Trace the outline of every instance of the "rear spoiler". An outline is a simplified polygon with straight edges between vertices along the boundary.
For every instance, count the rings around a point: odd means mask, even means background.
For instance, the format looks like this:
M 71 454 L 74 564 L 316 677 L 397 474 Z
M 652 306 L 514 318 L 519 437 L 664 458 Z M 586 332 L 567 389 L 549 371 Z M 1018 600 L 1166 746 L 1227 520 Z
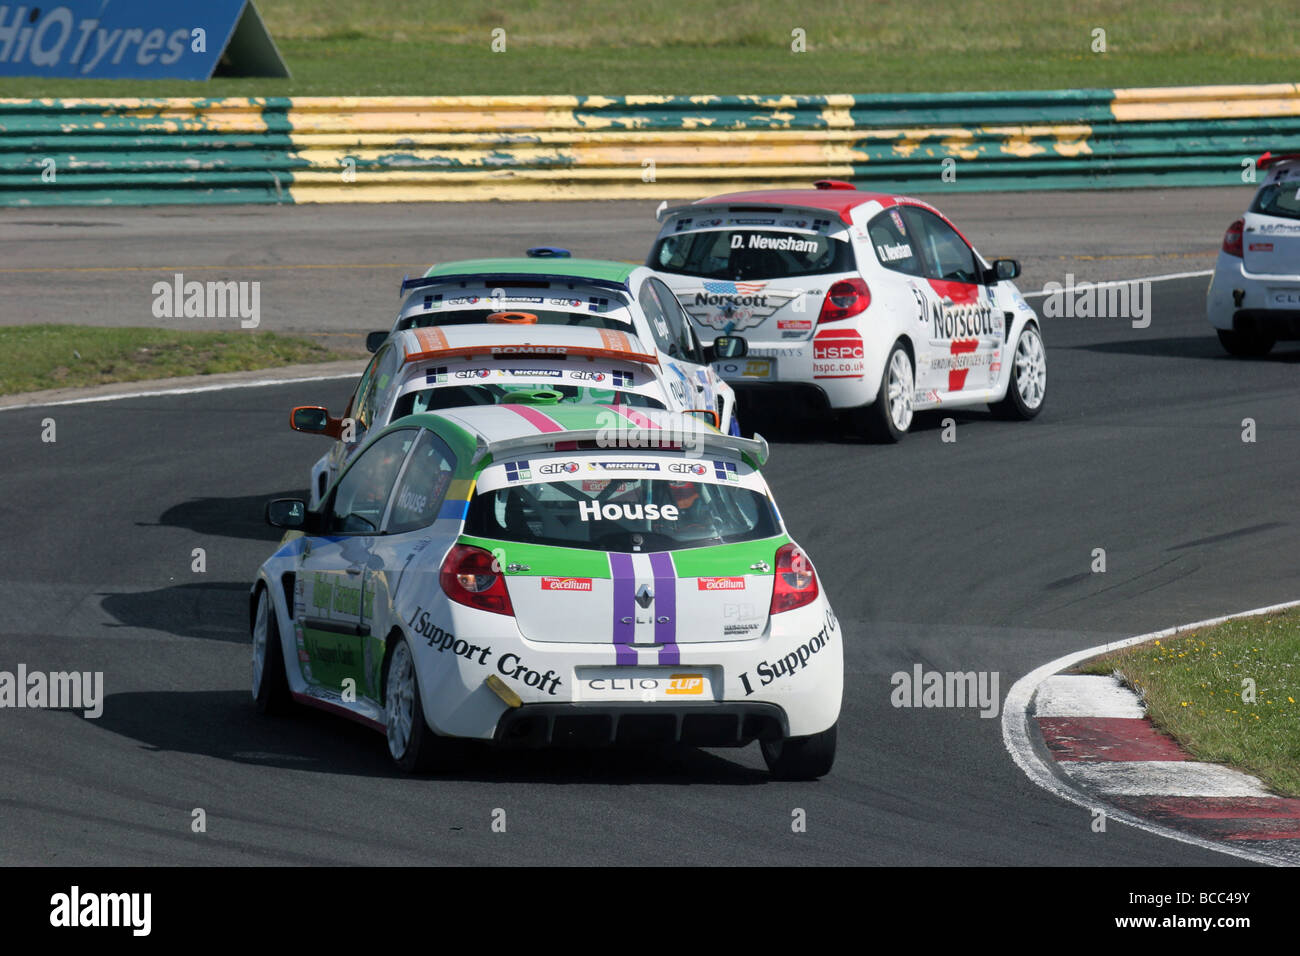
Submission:
M 590 429 L 543 433 L 522 436 L 488 443 L 480 434 L 472 462 L 476 471 L 490 456 L 493 461 L 519 456 L 526 452 L 554 451 L 556 444 L 609 442 L 610 428 L 594 428 Z M 710 426 L 691 431 L 692 443 L 696 443 L 702 454 L 708 452 L 722 452 L 740 457 L 753 468 L 760 468 L 768 459 L 769 449 L 766 439 L 756 433 L 752 440 L 733 436 L 714 430 Z M 643 430 L 646 435 L 653 435 L 656 430 Z M 636 428 L 629 424 L 629 430 Z
M 1292 153 L 1277 155 L 1273 155 L 1271 151 L 1267 151 L 1256 160 L 1256 168 L 1260 170 L 1267 169 L 1271 167 L 1285 162 L 1296 161 L 1300 161 L 1300 153 Z
M 602 359 L 634 362 L 646 365 L 659 365 L 659 359 L 656 353 L 637 350 L 643 348 L 637 339 L 627 333 L 604 329 L 599 330 L 603 346 L 565 345 L 533 345 L 525 341 L 512 344 L 479 343 L 461 346 L 451 346 L 442 330 L 435 327 L 406 330 L 404 363 L 441 359 L 480 357 L 545 357 Z
M 706 216 L 712 214 L 725 214 L 731 211 L 729 207 L 744 207 L 749 210 L 766 204 L 772 210 L 773 214 L 790 212 L 813 219 L 824 219 L 842 224 L 846 227 L 852 224 L 840 214 L 823 208 L 786 204 L 770 204 L 731 202 L 711 203 L 691 203 L 668 207 L 665 201 L 656 210 L 656 221 L 662 224 L 668 217 L 681 213 L 689 213 L 694 216 Z
M 489 287 L 495 282 L 502 281 L 531 283 L 535 285 L 554 282 L 566 285 L 581 285 L 597 287 L 631 296 L 627 286 L 622 283 L 607 279 L 580 277 L 564 274 L 512 273 L 499 273 L 481 274 L 466 273 L 411 278 L 404 275 L 399 291 L 400 298 L 410 291 L 442 285 L 469 282 Z

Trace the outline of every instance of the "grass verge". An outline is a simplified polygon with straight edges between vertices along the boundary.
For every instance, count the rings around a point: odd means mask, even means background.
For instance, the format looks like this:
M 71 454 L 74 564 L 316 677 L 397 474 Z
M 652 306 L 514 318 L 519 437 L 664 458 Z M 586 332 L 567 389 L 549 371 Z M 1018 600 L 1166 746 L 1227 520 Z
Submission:
M 1103 655 L 1079 666 L 1077 672 L 1091 674 L 1119 674 L 1125 683 L 1142 695 L 1153 724 L 1173 736 L 1196 759 L 1225 764 L 1254 774 L 1275 791 L 1292 797 L 1300 794 L 1300 610 L 1292 609 L 1274 614 L 1237 619 Z
M 922 7 L 903 0 L 828 0 L 811 6 L 801 0 L 743 0 L 713 5 L 667 0 L 536 0 L 512 4 L 467 4 L 450 0 L 258 0 L 258 7 L 294 75 L 291 80 L 217 78 L 209 83 L 0 78 L 0 97 L 134 96 L 217 96 L 717 93 L 860 93 L 902 91 L 1027 89 L 1296 82 L 1300 55 L 1300 20 L 1265 4 L 1242 4 L 1234 0 L 1169 0 L 1163 3 L 1132 4 L 1111 0 L 1077 0 L 1069 4 L 1008 4 L 998 0 L 937 0 Z
M 40 390 L 259 369 L 360 357 L 360 353 L 340 353 L 305 338 L 286 336 L 268 332 L 197 332 L 138 327 L 110 328 L 69 325 L 29 325 L 0 328 L 0 394 L 13 394 Z

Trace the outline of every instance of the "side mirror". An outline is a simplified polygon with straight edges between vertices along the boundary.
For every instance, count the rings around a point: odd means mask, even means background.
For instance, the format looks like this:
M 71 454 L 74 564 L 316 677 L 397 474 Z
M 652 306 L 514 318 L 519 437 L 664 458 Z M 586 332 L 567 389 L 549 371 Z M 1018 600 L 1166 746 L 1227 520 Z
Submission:
M 291 410 L 290 426 L 294 430 L 307 433 L 320 434 L 336 439 L 340 438 L 342 434 L 342 420 L 331 418 L 326 408 L 319 406 L 299 406 Z
M 302 529 L 306 523 L 307 509 L 306 502 L 300 499 L 292 499 L 286 498 L 270 500 L 266 505 L 265 512 L 265 519 L 268 524 L 274 527 L 288 529 Z
M 992 284 L 997 282 L 1016 279 L 1021 273 L 1020 263 L 1014 259 L 995 259 L 985 276 L 985 284 Z
M 377 331 L 373 331 L 367 334 L 365 343 L 367 351 L 372 354 L 378 351 L 378 350 L 388 338 L 389 332 L 382 330 Z
M 737 359 L 744 357 L 748 354 L 748 342 L 744 337 L 736 336 L 718 336 L 713 343 L 713 349 L 715 360 Z
M 720 428 L 720 417 L 718 413 L 711 409 L 687 409 L 686 414 L 694 415 L 703 418 L 707 415 L 707 420 L 712 424 L 715 429 Z

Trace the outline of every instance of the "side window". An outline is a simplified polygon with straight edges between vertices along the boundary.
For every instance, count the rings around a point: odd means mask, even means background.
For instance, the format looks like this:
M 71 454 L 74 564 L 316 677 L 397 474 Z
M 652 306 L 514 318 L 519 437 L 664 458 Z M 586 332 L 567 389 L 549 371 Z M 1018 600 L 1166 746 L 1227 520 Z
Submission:
M 397 534 L 425 528 L 436 520 L 454 473 L 456 462 L 449 448 L 431 432 L 423 429 L 398 483 L 391 512 L 385 529 L 386 533 Z
M 375 534 L 379 531 L 390 493 L 416 433 L 415 429 L 402 429 L 383 436 L 364 450 L 339 481 L 326 513 L 324 534 Z
M 345 416 L 355 418 L 363 398 L 368 392 L 380 359 L 380 354 L 376 354 L 370 361 L 365 369 L 349 402 Z
M 697 364 L 705 364 L 704 357 L 700 354 L 690 321 L 676 297 L 660 279 L 650 279 L 647 284 L 651 285 L 669 322 L 670 331 L 674 340 L 678 344 L 679 356 Z
M 670 355 L 676 355 L 679 350 L 674 341 L 669 321 L 651 287 L 650 280 L 642 284 L 638 297 L 638 302 L 648 322 L 657 347 L 661 351 Z
M 928 278 L 975 284 L 980 283 L 981 271 L 977 266 L 974 253 L 961 237 L 944 221 L 929 211 L 915 207 L 908 207 L 903 211 L 909 230 L 919 237 L 926 256 L 926 274 Z
M 868 223 L 868 237 L 878 261 L 886 269 L 917 277 L 925 275 L 925 265 L 919 239 L 910 233 L 904 220 L 901 209 L 893 208 L 880 213 Z
M 398 361 L 397 348 L 390 344 L 383 347 L 373 361 L 353 412 L 353 417 L 359 425 L 358 434 L 374 425 L 374 417 L 383 411 L 395 381 Z M 381 421 L 380 426 L 388 423 Z

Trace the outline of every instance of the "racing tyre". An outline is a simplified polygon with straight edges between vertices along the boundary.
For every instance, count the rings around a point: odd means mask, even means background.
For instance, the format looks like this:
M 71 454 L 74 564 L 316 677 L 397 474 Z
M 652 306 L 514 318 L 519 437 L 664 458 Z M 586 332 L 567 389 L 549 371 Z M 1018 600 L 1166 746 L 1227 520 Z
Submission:
M 263 586 L 260 590 L 252 628 L 252 694 L 257 711 L 264 714 L 284 713 L 288 709 L 291 701 L 276 616 L 267 590 Z
M 1259 357 L 1268 354 L 1275 344 L 1277 340 L 1269 336 L 1251 332 L 1243 332 L 1218 329 L 1217 333 L 1220 341 L 1225 350 L 1233 356 L 1244 357 Z
M 912 361 L 902 341 L 895 343 L 887 359 L 875 402 L 862 410 L 862 426 L 869 440 L 884 443 L 897 443 L 910 427 L 913 416 L 915 377 Z
M 433 770 L 438 765 L 440 754 L 447 742 L 437 737 L 426 723 L 412 653 L 405 638 L 399 640 L 388 660 L 385 688 L 386 734 L 389 753 L 398 768 L 407 773 L 418 773 Z
M 1030 420 L 1040 412 L 1044 402 L 1047 376 L 1045 351 L 1041 336 L 1036 326 L 1030 324 L 1023 329 L 1018 339 L 1012 359 L 1012 367 L 1005 398 L 989 405 L 996 417 L 1011 420 Z
M 781 780 L 812 780 L 829 773 L 834 762 L 837 736 L 837 723 L 825 731 L 805 737 L 792 737 L 760 742 L 762 753 L 769 770 L 774 777 Z

